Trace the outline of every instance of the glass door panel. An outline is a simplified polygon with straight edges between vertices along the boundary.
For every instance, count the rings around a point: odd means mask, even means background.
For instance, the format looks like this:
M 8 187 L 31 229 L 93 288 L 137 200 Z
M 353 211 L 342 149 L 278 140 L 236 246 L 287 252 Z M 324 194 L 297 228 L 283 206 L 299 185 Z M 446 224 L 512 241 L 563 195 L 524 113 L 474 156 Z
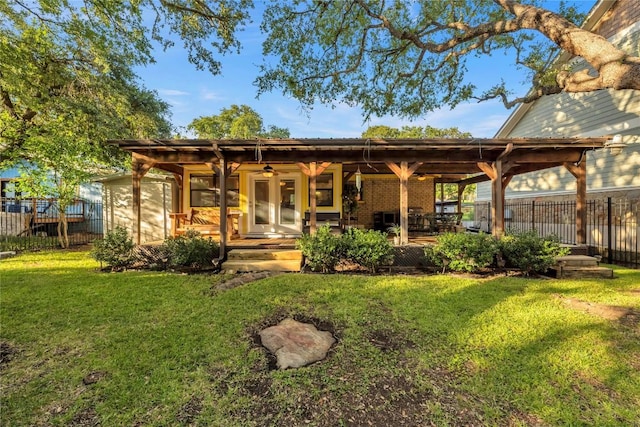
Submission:
M 279 221 L 281 225 L 294 225 L 296 221 L 296 183 L 294 179 L 283 179 L 279 181 L 280 195 L 280 213 Z
M 268 180 L 256 180 L 254 187 L 254 224 L 259 225 L 268 225 L 270 222 L 270 184 Z

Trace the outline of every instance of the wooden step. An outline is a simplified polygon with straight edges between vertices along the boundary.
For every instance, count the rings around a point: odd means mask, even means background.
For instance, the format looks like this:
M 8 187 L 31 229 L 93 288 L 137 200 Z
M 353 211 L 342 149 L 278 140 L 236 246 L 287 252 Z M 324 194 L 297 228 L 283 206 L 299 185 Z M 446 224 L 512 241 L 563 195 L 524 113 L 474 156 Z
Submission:
M 607 267 L 593 266 L 565 266 L 561 268 L 556 265 L 549 270 L 550 275 L 557 278 L 606 278 L 610 279 L 614 277 L 613 270 Z
M 222 264 L 222 270 L 229 273 L 242 272 L 274 271 L 285 272 L 296 272 L 300 271 L 301 265 L 301 259 L 295 260 L 258 260 L 250 259 L 248 260 L 237 259 L 233 260 L 228 260 Z
M 302 256 L 301 251 L 297 250 L 279 249 L 234 249 L 228 252 L 227 259 L 231 260 L 301 260 Z

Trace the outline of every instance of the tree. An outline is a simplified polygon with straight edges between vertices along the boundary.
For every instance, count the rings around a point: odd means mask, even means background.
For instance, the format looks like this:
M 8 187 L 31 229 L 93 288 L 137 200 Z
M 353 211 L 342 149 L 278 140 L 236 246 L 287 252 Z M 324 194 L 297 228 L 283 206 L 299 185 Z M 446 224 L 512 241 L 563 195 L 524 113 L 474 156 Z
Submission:
M 530 102 L 542 96 L 562 92 L 585 92 L 609 88 L 640 90 L 640 59 L 637 52 L 623 52 L 604 38 L 575 26 L 582 18 L 571 8 L 561 8 L 557 13 L 544 8 L 544 0 L 417 0 L 413 2 L 368 0 L 297 0 L 271 3 L 265 7 L 262 29 L 268 36 L 263 47 L 265 62 L 256 83 L 260 93 L 278 88 L 310 107 L 317 101 L 329 104 L 338 101 L 361 105 L 366 116 L 390 114 L 416 117 L 441 106 L 454 106 L 465 100 L 501 98 L 508 108 L 520 102 Z M 172 33 L 179 35 L 195 66 L 219 74 L 221 66 L 218 56 L 240 50 L 236 32 L 250 21 L 251 0 L 218 0 L 214 2 L 195 0 L 141 0 L 134 2 L 111 0 L 86 0 L 82 2 L 39 0 L 28 2 L 0 0 L 0 29 L 11 34 L 17 23 L 43 27 L 58 35 L 61 51 L 74 53 L 79 49 L 89 49 L 97 62 L 107 67 L 112 59 L 102 51 L 115 52 L 129 64 L 144 65 L 152 61 L 154 41 L 165 47 L 173 45 Z M 524 97 L 514 97 L 504 83 L 497 81 L 492 89 L 481 92 L 465 79 L 469 57 L 488 57 L 508 51 L 515 52 L 515 64 L 525 71 L 532 84 L 532 91 Z M 592 72 L 559 66 L 547 66 L 560 50 L 583 59 L 594 68 Z M 30 63 L 10 56 L 0 60 L 23 68 Z M 75 57 L 61 56 L 61 63 Z M 32 112 L 26 111 L 24 117 L 27 121 Z
M 383 125 L 377 125 L 375 126 L 371 126 L 362 133 L 362 138 L 415 138 L 419 139 L 442 138 L 470 138 L 472 137 L 471 133 L 460 131 L 457 127 L 445 128 L 435 128 L 428 125 L 424 128 L 419 126 L 404 126 L 400 129 L 395 128 Z
M 581 18 L 572 8 L 562 8 L 557 14 L 539 6 L 543 1 L 531 0 L 522 3 L 510 0 L 425 0 L 412 2 L 355 0 L 321 1 L 278 2 L 266 10 L 262 28 L 268 35 L 263 48 L 265 57 L 278 59 L 264 64 L 257 84 L 261 93 L 278 88 L 310 107 L 318 100 L 324 103 L 342 102 L 361 105 L 366 115 L 394 114 L 407 117 L 416 117 L 444 105 L 452 107 L 465 100 L 501 98 L 508 108 L 520 102 L 530 102 L 543 96 L 563 92 L 586 92 L 604 89 L 640 89 L 640 59 L 635 52 L 624 52 L 600 36 L 575 26 Z M 490 90 L 479 93 L 475 85 L 465 80 L 469 56 L 488 56 L 515 51 L 516 65 L 525 71 L 533 89 L 527 96 L 513 98 L 504 82 L 497 81 Z M 594 70 L 576 70 L 548 65 L 560 50 L 584 59 Z
M 140 86 L 131 68 L 142 60 L 135 47 L 126 46 L 108 26 L 117 27 L 120 23 L 96 24 L 106 16 L 99 14 L 72 15 L 55 9 L 63 3 L 46 1 L 40 3 L 0 2 L 0 120 L 0 168 L 21 164 L 21 175 L 17 183 L 18 189 L 34 198 L 57 198 L 59 224 L 58 233 L 61 246 L 68 246 L 66 210 L 76 196 L 77 187 L 102 166 L 121 165 L 125 158 L 115 147 L 105 144 L 107 138 L 156 137 L 170 135 L 171 126 L 167 119 L 169 105 L 159 99 L 157 94 Z
M 211 116 L 202 116 L 193 120 L 187 127 L 190 130 L 194 131 L 199 138 L 226 139 L 230 139 L 235 138 L 244 139 L 260 137 L 263 138 L 289 138 L 289 130 L 285 128 L 281 128 L 271 125 L 265 131 L 262 118 L 257 112 L 247 105 L 232 105 L 231 107 L 222 109 L 220 114 Z

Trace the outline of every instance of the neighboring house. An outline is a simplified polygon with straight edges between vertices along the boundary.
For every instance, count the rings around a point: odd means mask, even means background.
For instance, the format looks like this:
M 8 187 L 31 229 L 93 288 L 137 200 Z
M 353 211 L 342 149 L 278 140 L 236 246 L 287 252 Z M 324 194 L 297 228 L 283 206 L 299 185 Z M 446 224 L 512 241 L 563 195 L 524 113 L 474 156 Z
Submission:
M 587 199 L 607 198 L 635 200 L 640 199 L 640 92 L 631 90 L 604 90 L 588 93 L 569 94 L 565 93 L 544 97 L 530 104 L 521 104 L 512 114 L 497 133 L 496 138 L 533 137 L 592 137 L 620 135 L 626 146 L 620 155 L 614 155 L 608 150 L 589 151 L 583 160 L 587 162 Z M 593 7 L 583 27 L 601 35 L 635 56 L 640 52 L 640 3 L 636 0 L 624 0 L 610 1 L 600 0 Z M 575 200 L 576 180 L 566 168 L 560 167 L 514 176 L 506 190 L 506 198 L 522 202 L 535 201 L 554 201 Z M 491 201 L 491 188 L 487 183 L 478 184 L 476 201 Z M 584 67 L 584 63 L 574 62 L 574 67 Z
M 52 235 L 57 233 L 56 229 L 58 220 L 57 204 L 54 198 L 40 199 L 31 199 L 28 194 L 23 194 L 16 190 L 13 183 L 21 175 L 18 167 L 0 171 L 0 234 L 9 236 L 23 234 L 27 232 L 45 232 Z M 100 219 L 102 215 L 100 208 L 101 196 L 100 185 L 95 183 L 87 183 L 78 187 L 77 194 L 77 201 L 66 209 L 67 216 L 69 221 L 69 233 L 78 232 L 96 234 L 102 234 L 102 228 Z
M 142 198 L 143 198 L 141 225 L 141 243 L 162 241 L 171 235 L 171 223 L 170 212 L 179 210 L 176 204 L 174 207 L 174 199 L 177 203 L 175 180 L 171 176 L 156 174 L 147 174 L 141 181 Z M 132 233 L 133 222 L 131 218 L 132 206 L 132 174 L 121 174 L 99 179 L 97 182 L 102 183 L 103 225 L 105 232 L 111 231 L 118 226 L 122 226 Z

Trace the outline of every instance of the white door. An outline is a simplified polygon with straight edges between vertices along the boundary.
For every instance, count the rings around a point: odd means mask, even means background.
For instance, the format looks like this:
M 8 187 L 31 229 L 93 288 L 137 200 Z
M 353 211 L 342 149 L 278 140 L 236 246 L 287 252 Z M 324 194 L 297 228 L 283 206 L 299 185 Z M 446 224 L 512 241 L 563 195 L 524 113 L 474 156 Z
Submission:
M 296 174 L 279 174 L 269 178 L 257 175 L 250 177 L 249 226 L 249 233 L 267 235 L 288 235 L 301 233 L 301 212 L 300 176 Z

